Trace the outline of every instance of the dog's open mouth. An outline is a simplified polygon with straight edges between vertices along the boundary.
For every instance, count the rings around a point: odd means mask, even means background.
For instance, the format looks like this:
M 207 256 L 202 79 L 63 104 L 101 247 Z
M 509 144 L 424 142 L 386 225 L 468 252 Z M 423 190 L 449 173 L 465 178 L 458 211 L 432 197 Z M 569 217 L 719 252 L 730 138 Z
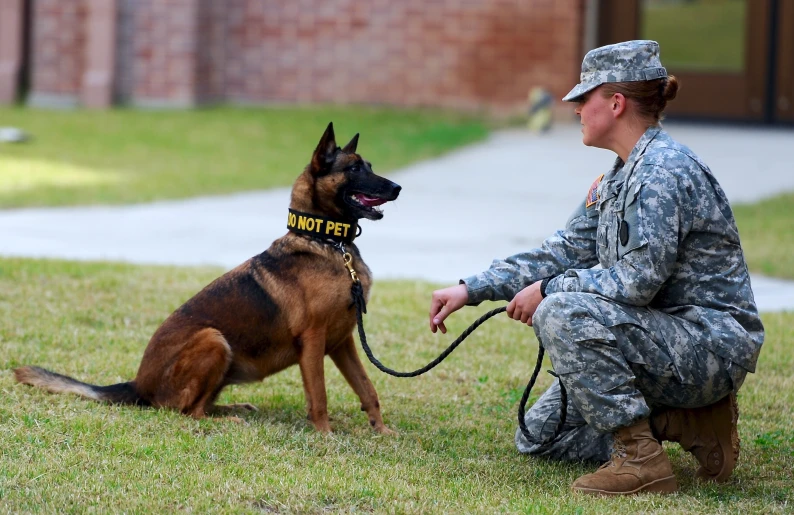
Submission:
M 361 193 L 353 193 L 350 197 L 354 205 L 360 207 L 366 211 L 369 211 L 378 213 L 382 213 L 382 211 L 376 207 L 388 202 L 388 200 L 381 198 L 371 196 Z

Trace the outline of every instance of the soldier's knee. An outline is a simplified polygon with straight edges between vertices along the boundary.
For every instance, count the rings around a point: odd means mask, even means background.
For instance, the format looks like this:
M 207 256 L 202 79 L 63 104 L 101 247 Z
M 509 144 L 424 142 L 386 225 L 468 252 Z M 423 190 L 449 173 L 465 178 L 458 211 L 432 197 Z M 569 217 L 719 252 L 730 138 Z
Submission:
M 571 296 L 566 293 L 555 293 L 546 297 L 539 305 L 533 316 L 533 325 L 540 336 L 551 328 L 559 326 L 566 319 L 566 305 L 571 304 L 566 302 L 566 297 Z
M 556 423 L 558 419 L 554 415 L 553 410 L 546 403 L 540 402 L 536 402 L 529 410 L 526 414 L 524 420 L 526 429 L 530 439 L 528 440 L 520 427 L 516 430 L 515 441 L 520 451 L 524 453 L 534 454 L 548 448 L 550 442 L 545 445 L 540 445 L 540 443 L 547 439 L 551 439 L 556 430 Z

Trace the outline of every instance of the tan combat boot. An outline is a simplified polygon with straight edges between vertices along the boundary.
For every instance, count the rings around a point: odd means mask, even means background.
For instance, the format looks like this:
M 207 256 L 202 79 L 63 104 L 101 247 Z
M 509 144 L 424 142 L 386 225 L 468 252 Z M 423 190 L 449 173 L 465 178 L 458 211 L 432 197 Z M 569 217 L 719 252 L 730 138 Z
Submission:
M 719 401 L 706 407 L 692 409 L 674 408 L 651 415 L 651 428 L 660 441 L 670 441 L 679 442 L 683 449 L 693 454 L 701 465 L 697 472 L 697 478 L 719 482 L 724 482 L 730 477 L 739 455 L 740 441 L 737 430 L 738 406 L 734 392 Z
M 591 494 L 610 495 L 624 495 L 644 492 L 671 493 L 677 491 L 677 483 L 668 458 L 664 450 L 652 433 L 647 419 L 634 425 L 620 429 L 615 433 L 614 450 L 611 460 L 603 465 L 594 473 L 580 477 L 571 485 L 574 491 Z

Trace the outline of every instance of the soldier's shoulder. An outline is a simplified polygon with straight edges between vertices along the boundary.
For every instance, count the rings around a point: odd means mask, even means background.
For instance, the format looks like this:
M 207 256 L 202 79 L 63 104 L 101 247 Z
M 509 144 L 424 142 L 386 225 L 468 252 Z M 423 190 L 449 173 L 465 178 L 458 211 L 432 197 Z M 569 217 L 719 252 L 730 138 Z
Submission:
M 662 131 L 648 146 L 638 164 L 643 168 L 649 170 L 665 170 L 671 176 L 680 179 L 697 180 L 710 173 L 708 166 L 689 148 L 670 137 L 666 132 Z

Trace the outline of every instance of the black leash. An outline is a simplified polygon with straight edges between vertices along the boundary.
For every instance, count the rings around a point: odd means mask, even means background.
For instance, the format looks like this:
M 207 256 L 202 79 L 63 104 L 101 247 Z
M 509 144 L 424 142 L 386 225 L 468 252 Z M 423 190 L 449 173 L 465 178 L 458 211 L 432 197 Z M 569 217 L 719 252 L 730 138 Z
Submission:
M 363 315 L 366 311 L 366 304 L 361 284 L 351 265 L 352 257 L 345 252 L 345 264 L 353 279 L 351 292 L 356 309 L 357 323 L 360 340 L 365 353 L 372 364 L 383 372 L 396 377 L 414 377 L 425 373 L 439 364 L 464 340 L 485 321 L 496 315 L 506 311 L 506 307 L 499 307 L 484 314 L 472 324 L 437 358 L 425 366 L 412 372 L 400 372 L 392 370 L 381 363 L 373 354 L 367 342 L 363 324 Z M 553 434 L 545 440 L 538 440 L 531 436 L 525 424 L 525 408 L 541 368 L 545 350 L 543 346 L 539 344 L 538 358 L 533 373 L 520 401 L 518 413 L 518 421 L 521 432 L 528 442 L 539 445 L 545 445 L 552 441 L 559 435 L 566 420 L 567 412 L 567 391 L 560 380 L 561 396 L 560 418 Z M 560 378 L 553 371 L 548 372 L 554 376 Z

